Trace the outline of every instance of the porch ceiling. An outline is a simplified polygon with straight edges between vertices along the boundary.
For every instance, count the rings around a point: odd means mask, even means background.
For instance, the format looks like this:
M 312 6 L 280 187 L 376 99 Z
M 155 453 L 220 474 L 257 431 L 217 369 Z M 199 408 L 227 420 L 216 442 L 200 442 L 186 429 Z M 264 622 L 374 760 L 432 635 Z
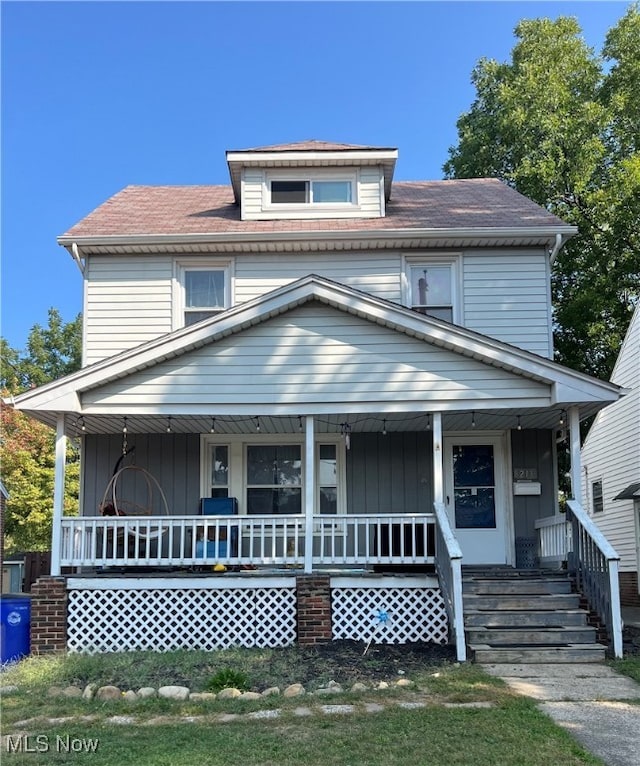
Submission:
M 125 418 L 128 434 L 143 433 L 166 433 L 169 426 L 172 434 L 210 434 L 213 425 L 216 434 L 240 435 L 257 433 L 264 434 L 296 434 L 304 431 L 304 419 L 298 416 L 277 416 L 263 415 L 257 412 L 255 416 L 177 415 L 168 416 L 118 415 L 91 415 L 81 416 L 70 414 L 65 415 L 65 429 L 68 436 L 81 436 L 85 434 L 113 434 L 122 432 Z M 444 432 L 476 431 L 501 431 L 515 429 L 520 425 L 522 429 L 563 429 L 567 423 L 567 411 L 558 406 L 545 409 L 524 408 L 520 409 L 484 410 L 442 413 Z M 348 424 L 351 433 L 387 432 L 387 433 L 427 431 L 432 427 L 432 413 L 422 411 L 399 413 L 381 411 L 374 413 L 341 413 L 315 416 L 315 429 L 317 433 L 342 433 L 344 424 Z M 595 414 L 601 407 L 596 403 L 579 406 L 581 419 Z M 55 413 L 47 413 L 50 417 L 49 425 L 55 426 Z

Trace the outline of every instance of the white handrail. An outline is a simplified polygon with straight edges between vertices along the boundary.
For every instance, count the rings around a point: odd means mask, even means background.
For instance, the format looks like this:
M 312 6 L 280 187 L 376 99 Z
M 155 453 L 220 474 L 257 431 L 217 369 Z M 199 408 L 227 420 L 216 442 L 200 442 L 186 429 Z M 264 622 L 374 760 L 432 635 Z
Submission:
M 445 507 L 442 503 L 434 503 L 437 533 L 436 540 L 436 565 L 447 610 L 455 638 L 457 659 L 461 662 L 466 661 L 466 642 L 464 624 L 464 608 L 462 582 L 462 563 L 463 555 L 459 544 L 453 533 Z
M 620 560 L 619 556 L 613 547 L 577 501 L 569 499 L 567 504 L 573 514 L 597 546 L 605 558 L 613 560 Z

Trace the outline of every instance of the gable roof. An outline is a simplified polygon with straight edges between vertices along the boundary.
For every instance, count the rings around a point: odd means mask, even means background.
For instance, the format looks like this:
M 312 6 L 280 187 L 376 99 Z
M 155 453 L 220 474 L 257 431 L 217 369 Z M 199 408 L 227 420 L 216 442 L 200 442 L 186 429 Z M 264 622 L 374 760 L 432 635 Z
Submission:
M 193 351 L 258 325 L 307 303 L 317 301 L 368 321 L 479 362 L 549 386 L 554 405 L 559 409 L 571 403 L 586 404 L 587 415 L 619 397 L 619 387 L 565 368 L 552 361 L 447 322 L 422 315 L 407 308 L 315 275 L 311 275 L 196 324 L 186 327 L 83 369 L 59 380 L 21 394 L 12 402 L 17 409 L 28 411 L 35 415 L 54 412 L 82 413 L 81 395 Z M 409 403 L 393 402 L 396 409 L 415 407 Z
M 570 237 L 577 230 L 495 178 L 417 182 L 395 182 L 385 217 L 351 219 L 242 221 L 230 186 L 128 186 L 103 203 L 59 238 L 59 243 L 68 247 L 75 242 L 84 247 L 100 243 L 115 245 L 144 237 L 148 241 L 156 238 L 177 241 L 184 237 L 207 239 L 223 238 L 227 240 L 258 238 L 261 242 L 296 235 L 308 239 L 315 235 L 363 236 L 369 231 L 372 237 L 393 240 L 431 234 L 443 236 L 466 232 L 486 235 L 511 232 L 511 236 L 527 236 L 543 242 L 552 240 L 557 233 Z
M 382 147 L 331 142 L 314 139 L 310 139 L 301 141 L 281 144 L 277 144 L 245 149 L 239 150 L 230 150 L 226 154 L 237 152 L 249 152 L 253 153 L 262 152 L 281 152 L 304 151 L 320 152 L 359 151 L 397 151 L 392 147 Z

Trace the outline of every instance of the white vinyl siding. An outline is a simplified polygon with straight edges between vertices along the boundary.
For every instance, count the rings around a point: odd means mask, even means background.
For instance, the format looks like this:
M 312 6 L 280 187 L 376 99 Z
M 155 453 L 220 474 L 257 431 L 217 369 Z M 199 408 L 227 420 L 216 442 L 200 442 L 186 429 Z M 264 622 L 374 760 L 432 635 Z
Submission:
M 301 253 L 282 255 L 273 254 L 259 255 L 247 254 L 237 258 L 235 264 L 235 303 L 243 303 L 312 273 L 387 300 L 400 303 L 401 299 L 400 257 L 397 253 L 371 252 L 354 253 L 347 259 L 343 253 Z
M 241 211 L 242 220 L 265 220 L 341 218 L 362 218 L 381 217 L 384 213 L 382 188 L 383 180 L 382 168 L 377 167 L 349 168 L 340 167 L 330 170 L 312 168 L 306 169 L 281 169 L 264 171 L 252 168 L 243 169 Z M 330 206 L 325 210 L 322 206 L 270 205 L 269 183 L 273 180 L 312 177 L 316 180 L 332 180 L 333 176 L 341 179 L 347 175 L 354 179 L 354 204 Z
M 83 318 L 85 343 L 83 363 L 87 365 L 137 346 L 170 331 L 172 327 L 172 295 L 173 261 L 172 256 L 131 256 L 122 257 L 104 256 L 88 257 L 85 275 L 86 283 L 86 301 Z
M 630 391 L 618 401 L 608 406 L 598 414 L 587 436 L 582 452 L 583 478 L 582 495 L 585 508 L 591 509 L 591 483 L 602 478 L 604 493 L 603 498 L 604 512 L 591 517 L 621 556 L 620 571 L 637 571 L 640 567 L 640 562 L 636 561 L 636 535 L 633 500 L 612 500 L 616 495 L 631 484 L 638 481 L 640 476 L 640 309 L 637 308 L 612 376 L 612 382 L 627 387 Z
M 447 351 L 352 315 L 318 304 L 310 304 L 173 360 L 165 362 L 87 393 L 82 399 L 85 406 L 107 407 L 156 408 L 159 401 L 169 408 L 187 404 L 207 405 L 214 398 L 217 404 L 234 406 L 293 405 L 304 403 L 377 403 L 383 400 L 419 403 L 422 407 L 454 405 L 469 409 L 482 402 L 513 400 L 515 404 L 549 404 L 549 387 Z
M 462 324 L 466 327 L 548 358 L 553 356 L 551 337 L 550 293 L 547 255 L 541 248 L 537 253 L 520 251 L 490 252 L 468 251 L 463 258 L 463 311 Z

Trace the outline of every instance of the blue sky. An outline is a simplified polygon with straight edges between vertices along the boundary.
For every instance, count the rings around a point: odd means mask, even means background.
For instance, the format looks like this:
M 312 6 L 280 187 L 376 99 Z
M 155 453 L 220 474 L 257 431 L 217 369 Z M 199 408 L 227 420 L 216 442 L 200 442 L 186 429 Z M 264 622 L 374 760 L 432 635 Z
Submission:
M 57 307 L 68 322 L 83 308 L 81 274 L 55 238 L 127 184 L 228 184 L 225 150 L 314 138 L 322 140 L 398 147 L 397 180 L 440 179 L 450 146 L 456 142 L 456 120 L 473 102 L 470 73 L 481 56 L 508 62 L 515 40 L 512 30 L 522 18 L 577 16 L 587 43 L 599 52 L 607 32 L 626 13 L 627 2 L 301 2 L 16 2 L 1 0 L 2 69 L 2 249 L 0 334 L 21 350 L 34 323 L 46 324 L 48 308 Z

